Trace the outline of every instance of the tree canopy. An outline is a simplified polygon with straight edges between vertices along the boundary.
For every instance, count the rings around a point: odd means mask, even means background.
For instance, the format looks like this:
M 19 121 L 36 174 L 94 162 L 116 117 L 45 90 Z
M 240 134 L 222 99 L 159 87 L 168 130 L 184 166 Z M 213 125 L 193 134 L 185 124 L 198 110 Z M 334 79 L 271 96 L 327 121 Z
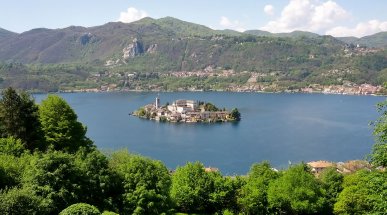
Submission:
M 311 173 L 309 168 L 304 164 L 300 164 L 295 166 L 290 167 L 282 176 L 270 183 L 268 190 L 268 201 L 270 209 L 271 209 L 280 213 L 295 214 L 316 214 L 321 213 L 326 205 L 326 200 L 324 197 L 324 192 L 320 184 L 316 180 L 316 179 Z
M 170 202 L 171 204 L 169 193 L 171 183 L 171 179 L 168 170 L 163 163 L 136 155 L 130 154 L 126 151 L 120 151 L 112 155 L 111 164 L 110 164 L 114 171 L 116 171 L 121 179 L 123 191 L 122 195 L 123 211 L 126 214 L 161 214 L 167 212 L 170 208 Z
M 269 214 L 269 210 L 267 196 L 267 192 L 270 182 L 275 180 L 280 175 L 276 171 L 272 170 L 270 165 L 267 161 L 259 164 L 253 164 L 248 175 L 247 182 L 240 191 L 240 195 L 238 203 L 239 203 L 243 212 L 247 214 Z
M 206 173 L 203 164 L 198 162 L 192 163 L 188 162 L 185 166 L 178 167 L 172 177 L 171 196 L 180 210 L 184 212 L 204 212 L 210 208 L 210 195 L 213 191 L 214 187 L 212 179 L 209 174 Z
M 230 114 L 230 117 L 236 121 L 240 121 L 241 117 L 241 115 L 238 109 L 236 108 L 232 109 L 232 110 Z
M 31 150 L 38 149 L 44 149 L 45 145 L 43 140 L 42 135 L 41 125 L 39 119 L 38 107 L 33 100 L 30 95 L 25 92 L 18 93 L 14 88 L 8 88 L 2 92 L 2 96 L 0 100 L 0 135 L 3 137 L 13 137 L 22 140 L 22 141 L 26 148 Z
M 71 205 L 59 213 L 59 215 L 99 215 L 101 214 L 99 210 L 94 206 L 84 203 L 79 203 Z
M 343 190 L 339 195 L 337 201 L 334 206 L 334 210 L 335 214 L 384 214 L 387 210 L 387 176 L 386 172 L 380 172 L 376 171 L 370 172 L 364 171 L 360 171 L 356 173 L 344 177 Z
M 45 139 L 50 146 L 57 150 L 63 150 L 69 152 L 73 152 L 77 151 L 81 147 L 92 147 L 92 141 L 86 137 L 86 133 L 87 129 L 77 120 L 77 116 L 72 108 L 68 104 L 64 99 L 56 95 L 49 95 L 46 99 L 42 101 L 39 107 L 40 119 L 42 125 L 42 129 L 44 133 Z

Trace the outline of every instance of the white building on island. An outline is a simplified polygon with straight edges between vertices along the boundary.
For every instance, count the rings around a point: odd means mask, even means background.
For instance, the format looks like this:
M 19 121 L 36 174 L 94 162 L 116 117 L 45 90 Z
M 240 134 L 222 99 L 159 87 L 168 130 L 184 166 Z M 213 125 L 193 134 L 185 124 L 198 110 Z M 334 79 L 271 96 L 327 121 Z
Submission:
M 176 100 L 176 101 L 172 103 L 173 104 L 167 106 L 167 109 L 172 112 L 176 112 L 181 113 L 186 112 L 190 112 L 194 111 L 198 109 L 198 104 L 196 101 L 192 100 Z

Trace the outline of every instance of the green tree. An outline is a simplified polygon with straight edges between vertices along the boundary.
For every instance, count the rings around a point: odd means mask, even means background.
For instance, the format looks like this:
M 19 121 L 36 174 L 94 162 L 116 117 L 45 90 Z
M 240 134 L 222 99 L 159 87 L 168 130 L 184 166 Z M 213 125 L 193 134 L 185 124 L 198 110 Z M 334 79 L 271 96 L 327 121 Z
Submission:
M 230 177 L 226 177 L 222 176 L 220 172 L 210 172 L 208 173 L 212 180 L 214 185 L 213 190 L 209 195 L 210 205 L 211 205 L 209 209 L 206 210 L 209 212 L 221 212 L 226 209 L 234 211 L 238 210 L 237 209 L 237 190 L 240 188 L 239 179 L 234 179 Z
M 44 211 L 44 207 L 41 206 L 43 199 L 35 194 L 33 190 L 24 188 L 14 188 L 6 190 L 0 191 L 0 214 L 31 215 L 35 215 L 46 214 L 46 211 Z
M 290 168 L 279 178 L 269 184 L 268 193 L 267 191 L 269 207 L 281 214 L 317 214 L 322 213 L 326 205 L 323 191 L 320 184 L 310 172 L 310 169 L 304 164 L 300 164 Z
M 25 148 L 21 140 L 20 139 L 16 139 L 13 137 L 10 137 L 6 138 L 0 138 L 0 154 L 9 155 L 13 155 L 19 157 L 25 150 Z
M 377 107 L 378 112 L 382 114 L 381 115 L 378 120 L 377 119 L 374 123 L 374 131 L 373 133 L 375 137 L 376 141 L 376 142 L 373 147 L 373 151 L 371 155 L 370 154 L 371 161 L 374 165 L 387 167 L 387 101 L 385 101 L 378 104 Z
M 49 151 L 44 154 L 35 154 L 31 160 L 29 165 L 24 172 L 22 180 L 23 186 L 33 190 L 36 194 L 44 199 L 46 210 L 49 214 L 57 214 L 69 205 L 78 202 L 84 194 L 82 192 L 82 175 L 80 171 L 76 166 L 74 156 L 69 154 L 58 151 Z
M 384 214 L 387 210 L 387 174 L 384 172 L 379 172 L 375 171 L 371 172 L 365 171 L 363 170 L 347 176 L 345 176 L 343 186 L 343 191 L 339 194 L 338 199 L 334 206 L 334 214 L 340 214 Z
M 246 214 L 269 214 L 268 206 L 267 193 L 268 188 L 270 182 L 274 181 L 280 175 L 275 171 L 273 170 L 268 162 L 264 162 L 252 165 L 247 179 L 247 183 L 241 188 L 238 200 L 242 212 Z
M 219 107 L 218 109 L 214 104 L 207 102 L 209 103 L 205 103 L 204 106 L 204 110 L 207 111 L 216 112 L 214 111 L 219 111 Z
M 42 101 L 39 108 L 40 118 L 46 141 L 51 146 L 56 150 L 63 150 L 67 152 L 73 152 L 77 151 L 81 147 L 91 148 L 93 145 L 92 141 L 86 137 L 86 133 L 87 129 L 77 120 L 77 116 L 71 107 L 67 103 L 64 99 L 56 95 L 49 95 L 46 99 Z
M 240 121 L 241 117 L 241 115 L 237 108 L 236 108 L 232 109 L 232 110 L 230 114 L 231 119 L 235 120 L 236 121 Z
M 372 208 L 370 212 L 374 214 L 382 214 L 387 212 L 387 173 L 385 172 L 373 171 L 368 174 L 366 186 L 368 190 L 368 197 L 367 199 Z
M 146 112 L 147 113 L 144 107 L 140 107 L 142 108 L 139 108 L 136 112 L 137 115 L 141 117 L 142 117 L 146 116 Z
M 17 157 L 11 154 L 0 154 L 0 189 L 8 188 L 8 189 L 13 187 L 20 186 L 22 183 L 22 177 L 26 168 L 27 168 L 29 164 L 32 157 L 31 155 L 25 154 L 19 157 Z
M 8 88 L 2 92 L 2 97 L 0 100 L 0 135 L 3 137 L 10 137 L 12 136 L 23 141 L 27 149 L 33 150 L 38 148 L 42 150 L 46 148 L 42 138 L 42 133 L 40 121 L 39 122 L 38 108 L 31 96 L 25 92 L 19 94 L 12 88 Z
M 197 212 L 208 212 L 207 209 L 211 208 L 210 199 L 210 194 L 213 193 L 214 187 L 214 183 L 209 174 L 206 173 L 203 164 L 198 162 L 192 163 L 188 162 L 185 166 L 178 167 L 172 177 L 171 197 L 176 204 L 179 211 L 192 213 Z
M 83 203 L 78 203 L 71 205 L 60 212 L 59 215 L 99 215 L 101 214 L 99 210 L 94 206 L 89 204 Z
M 79 187 L 80 185 L 81 199 L 82 201 L 89 204 L 94 205 L 101 209 L 117 210 L 119 206 L 118 202 L 120 201 L 119 195 L 120 195 L 122 187 L 120 185 L 120 181 L 118 177 L 114 172 L 109 166 L 109 162 L 107 158 L 99 151 L 95 149 L 91 151 L 85 148 L 81 148 L 74 156 L 74 163 L 76 167 L 79 171 L 80 176 L 78 179 Z
M 112 169 L 116 171 L 121 178 L 123 190 L 122 196 L 123 206 L 122 213 L 127 214 L 161 214 L 167 212 L 170 208 L 170 197 L 169 193 L 171 182 L 170 176 L 168 170 L 163 163 L 136 155 L 132 155 L 125 151 L 121 151 L 113 154 L 110 164 Z
M 120 215 L 114 212 L 109 211 L 105 211 L 100 215 Z
M 339 195 L 343 188 L 342 185 L 344 176 L 340 173 L 339 173 L 335 167 L 331 167 L 324 170 L 323 170 L 319 176 L 319 178 L 321 181 L 325 190 L 328 205 L 327 210 L 324 214 L 333 214 L 333 209 L 334 205 L 336 202 Z
M 366 214 L 370 210 L 370 206 L 367 203 L 367 190 L 365 186 L 361 186 L 365 184 L 367 172 L 362 171 L 357 172 L 357 173 L 349 175 L 344 178 L 343 189 L 341 193 L 339 194 L 338 199 L 334 206 L 334 214 Z

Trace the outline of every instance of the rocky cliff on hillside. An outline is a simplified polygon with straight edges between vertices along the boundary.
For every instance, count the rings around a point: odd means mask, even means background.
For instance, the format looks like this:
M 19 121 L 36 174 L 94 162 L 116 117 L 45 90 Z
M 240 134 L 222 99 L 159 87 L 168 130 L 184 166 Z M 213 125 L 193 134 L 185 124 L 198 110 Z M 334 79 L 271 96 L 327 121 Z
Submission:
M 124 60 L 127 60 L 128 58 L 132 58 L 136 56 L 138 56 L 144 53 L 144 49 L 142 43 L 137 40 L 137 38 L 135 38 L 132 43 L 131 43 L 123 49 L 123 56 L 122 56 Z

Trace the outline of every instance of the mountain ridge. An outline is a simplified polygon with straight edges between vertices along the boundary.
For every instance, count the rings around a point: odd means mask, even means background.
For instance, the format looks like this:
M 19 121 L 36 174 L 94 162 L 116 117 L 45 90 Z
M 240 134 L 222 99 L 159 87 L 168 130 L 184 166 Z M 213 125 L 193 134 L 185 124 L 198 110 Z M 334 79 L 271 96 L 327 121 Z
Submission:
M 171 42 L 171 40 L 181 41 L 182 39 L 195 38 L 201 38 L 205 40 L 209 40 L 213 37 L 234 37 L 234 39 L 244 41 L 257 39 L 250 36 L 251 34 L 242 33 L 230 30 L 214 30 L 205 26 L 180 20 L 172 17 L 168 17 L 157 19 L 147 17 L 131 23 L 111 22 L 98 26 L 91 27 L 73 26 L 57 29 L 37 28 L 18 34 L 7 33 L 5 37 L 0 37 L 0 61 L 6 61 L 15 60 L 24 63 L 74 63 L 104 61 L 117 57 L 123 49 L 131 44 L 135 38 L 140 39 L 148 47 L 153 45 L 152 40 L 163 44 L 167 44 L 169 51 L 174 51 L 173 44 L 181 46 L 180 42 Z M 315 34 L 300 32 L 294 32 L 290 34 L 283 34 L 283 37 L 287 37 L 296 38 L 302 36 L 317 38 Z
M 0 40 L 3 39 L 12 37 L 18 35 L 17 33 L 1 28 L 0 29 Z
M 61 63 L 60 59 L 64 59 L 63 62 L 72 62 L 81 61 L 86 57 L 89 61 L 104 60 L 116 52 L 119 45 L 112 41 L 115 39 L 119 39 L 117 35 L 107 34 L 108 31 L 117 33 L 122 40 L 123 35 L 138 35 L 145 31 L 153 30 L 162 34 L 167 37 L 176 36 L 180 37 L 197 36 L 208 37 L 216 35 L 235 36 L 243 36 L 250 35 L 268 37 L 291 38 L 305 37 L 310 38 L 317 38 L 322 36 L 314 33 L 302 31 L 295 31 L 288 33 L 275 33 L 259 30 L 249 30 L 242 32 L 227 29 L 223 30 L 215 30 L 203 25 L 193 23 L 184 21 L 171 17 L 167 17 L 156 19 L 150 17 L 146 17 L 137 21 L 131 23 L 111 22 L 102 25 L 90 27 L 76 26 L 72 26 L 56 29 L 38 28 L 23 32 L 19 34 L 0 28 L 0 44 L 2 47 L 0 50 L 0 60 L 6 61 L 11 59 L 26 63 L 40 62 L 41 63 Z M 98 50 L 97 53 L 87 57 L 88 48 L 78 46 L 71 41 L 71 37 L 81 37 L 85 34 L 89 33 L 88 31 L 104 35 L 101 39 L 108 40 L 112 48 L 106 46 L 101 47 L 106 50 L 105 54 Z M 367 36 L 361 38 L 349 37 L 334 37 L 337 39 L 346 43 L 351 44 L 373 47 L 387 47 L 387 32 L 381 32 L 376 34 Z M 54 54 L 52 50 L 71 47 L 70 53 L 64 54 Z M 29 51 L 23 49 L 27 43 L 33 44 Z M 39 38 L 47 40 L 46 42 L 39 40 Z M 121 32 L 119 28 L 126 30 Z M 88 40 L 84 36 L 83 41 Z M 78 54 L 75 50 L 79 50 Z M 125 44 L 125 41 L 120 42 Z M 67 42 L 60 41 L 67 40 Z M 49 57 L 59 55 L 56 57 Z M 73 58 L 69 59 L 71 55 Z
M 358 47 L 331 36 L 299 31 L 289 33 L 277 34 L 261 31 L 249 31 L 242 33 L 230 30 L 214 30 L 205 26 L 179 20 L 171 16 L 159 19 L 146 18 L 130 23 L 110 22 L 103 25 L 90 27 L 74 26 L 58 29 L 37 28 L 16 35 L 5 31 L 8 36 L 0 39 L 0 87 L 17 86 L 58 90 L 58 86 L 65 86 L 65 89 L 72 89 L 73 85 L 89 86 L 104 86 L 108 84 L 119 84 L 124 87 L 129 86 L 133 88 L 154 85 L 166 89 L 172 85 L 179 88 L 175 83 L 180 82 L 195 89 L 212 89 L 215 85 L 223 89 L 228 89 L 247 82 L 265 86 L 270 85 L 274 90 L 279 86 L 286 86 L 281 89 L 299 89 L 310 84 L 342 84 L 350 82 L 360 84 L 364 83 L 381 84 L 387 80 L 387 50 L 381 46 L 377 48 Z M 379 44 L 384 42 L 383 34 L 379 34 L 365 38 L 368 42 L 376 38 Z M 191 73 L 186 79 L 177 79 Z M 214 79 L 210 74 L 223 77 Z M 224 71 L 228 74 L 235 74 L 222 76 Z M 351 38 L 353 42 L 357 39 Z
M 387 32 L 381 32 L 366 36 L 360 38 L 354 37 L 338 37 L 338 39 L 343 41 L 347 43 L 358 44 L 364 46 L 379 48 L 382 47 L 387 48 Z

